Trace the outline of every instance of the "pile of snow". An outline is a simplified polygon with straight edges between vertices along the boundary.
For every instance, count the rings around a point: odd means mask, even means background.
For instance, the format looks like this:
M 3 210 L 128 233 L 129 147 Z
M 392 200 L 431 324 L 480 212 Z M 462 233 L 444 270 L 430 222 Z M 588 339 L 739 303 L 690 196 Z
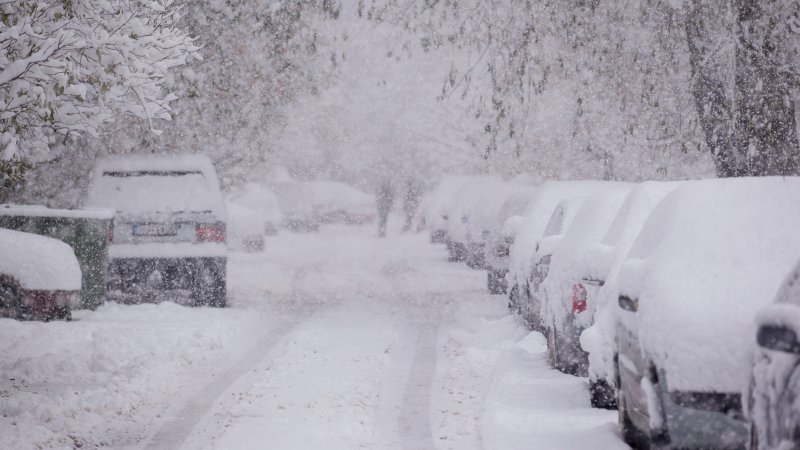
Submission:
M 652 211 L 667 194 L 680 185 L 680 182 L 645 182 L 636 186 L 628 195 L 601 242 L 592 245 L 583 254 L 584 260 L 579 264 L 586 269 L 586 276 L 604 282 L 597 295 L 592 297 L 588 303 L 586 312 L 583 317 L 594 323 L 582 333 L 580 338 L 582 348 L 589 353 L 589 373 L 591 378 L 613 380 L 613 365 L 616 348 L 615 340 L 617 311 L 616 305 L 619 294 L 617 278 L 621 267 L 642 227 Z
M 4 229 L 0 229 L 0 274 L 8 275 L 17 280 L 22 287 L 29 290 L 54 290 L 77 291 L 81 289 L 81 281 L 82 275 L 79 264 L 71 247 L 60 240 L 34 234 Z
M 543 288 L 547 293 L 541 306 L 541 315 L 547 327 L 552 325 L 561 333 L 571 313 L 571 299 L 573 286 L 587 276 L 590 271 L 585 265 L 584 254 L 591 245 L 596 244 L 602 239 L 634 184 L 613 184 L 607 191 L 588 198 L 565 231 L 552 257 L 548 274 L 543 283 Z M 587 303 L 591 302 L 592 298 L 587 298 Z M 584 313 L 577 316 L 589 316 Z M 587 286 L 587 293 L 592 291 Z
M 162 212 L 210 212 L 220 217 L 225 217 L 224 204 L 215 169 L 209 158 L 201 155 L 137 155 L 133 156 L 121 156 L 98 161 L 84 204 L 91 207 L 109 208 L 125 214 L 134 215 Z
M 800 254 L 800 208 L 800 179 L 792 177 L 753 178 L 696 181 L 677 188 L 664 198 L 647 220 L 620 272 L 619 279 L 620 293 L 639 300 L 639 308 L 637 313 L 620 312 L 620 318 L 625 325 L 639 331 L 642 347 L 654 363 L 666 371 L 669 390 L 740 392 L 746 383 L 751 364 L 745 353 L 755 339 L 754 318 L 758 309 L 773 300 L 786 273 L 791 270 Z

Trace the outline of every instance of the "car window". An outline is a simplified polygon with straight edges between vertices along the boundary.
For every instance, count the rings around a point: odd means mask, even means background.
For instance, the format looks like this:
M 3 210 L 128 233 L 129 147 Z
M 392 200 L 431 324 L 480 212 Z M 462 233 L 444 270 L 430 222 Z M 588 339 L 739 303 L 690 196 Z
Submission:
M 142 170 L 140 171 L 105 171 L 92 187 L 89 197 L 91 206 L 112 208 L 118 211 L 128 213 L 161 212 L 202 212 L 215 210 L 218 206 L 205 175 L 199 171 L 163 170 Z

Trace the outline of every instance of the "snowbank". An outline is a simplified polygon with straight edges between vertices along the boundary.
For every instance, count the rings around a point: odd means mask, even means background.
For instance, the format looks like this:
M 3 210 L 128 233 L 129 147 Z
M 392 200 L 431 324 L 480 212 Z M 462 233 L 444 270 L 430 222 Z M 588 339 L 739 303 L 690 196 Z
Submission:
M 750 362 L 743 353 L 754 341 L 754 318 L 758 309 L 772 301 L 785 276 L 794 265 L 800 252 L 800 209 L 800 178 L 764 178 L 708 180 L 689 183 L 674 190 L 656 208 L 646 222 L 619 275 L 620 293 L 640 300 L 638 313 L 620 312 L 624 322 L 637 329 L 644 349 L 657 366 L 666 370 L 669 390 L 740 392 L 745 384 Z
M 23 288 L 31 290 L 57 290 L 76 291 L 81 289 L 81 281 L 82 275 L 79 264 L 71 247 L 62 241 L 34 234 L 4 229 L 0 229 L 0 274 L 8 274 L 18 281 Z

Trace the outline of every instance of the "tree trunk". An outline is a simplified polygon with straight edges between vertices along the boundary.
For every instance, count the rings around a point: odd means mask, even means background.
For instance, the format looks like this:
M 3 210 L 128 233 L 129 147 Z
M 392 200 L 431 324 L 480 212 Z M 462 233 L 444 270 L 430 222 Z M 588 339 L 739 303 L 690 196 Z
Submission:
M 789 75 L 778 70 L 782 63 L 775 53 L 777 42 L 772 42 L 776 38 L 792 36 L 772 36 L 776 20 L 786 20 L 773 14 L 781 9 L 774 4 L 782 1 L 737 0 L 738 19 L 736 32 L 738 44 L 736 50 L 736 150 L 743 165 L 742 170 L 745 175 L 797 175 L 800 157 L 795 120 L 795 102 L 791 95 Z
M 778 70 L 782 66 L 791 66 L 791 61 L 781 61 L 775 50 L 780 38 L 791 39 L 795 36 L 782 36 L 774 34 L 777 20 L 787 20 L 776 13 L 783 9 L 775 5 L 785 0 L 773 0 L 766 2 L 759 0 L 693 0 L 689 6 L 686 27 L 695 104 L 707 146 L 712 151 L 718 177 L 780 175 L 797 175 L 800 171 L 800 156 L 795 119 L 795 105 L 790 86 L 790 74 Z

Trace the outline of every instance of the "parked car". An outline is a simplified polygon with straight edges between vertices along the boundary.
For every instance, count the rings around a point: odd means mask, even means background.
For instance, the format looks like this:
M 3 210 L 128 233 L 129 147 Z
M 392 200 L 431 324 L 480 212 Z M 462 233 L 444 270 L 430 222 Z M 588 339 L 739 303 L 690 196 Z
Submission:
M 449 218 L 447 222 L 445 243 L 448 251 L 449 262 L 466 262 L 469 254 L 468 243 L 470 222 L 476 219 L 479 210 L 487 207 L 493 195 L 503 190 L 504 182 L 498 177 L 479 176 L 473 177 L 462 184 L 457 194 L 453 199 L 449 207 Z
M 465 176 L 445 176 L 433 191 L 425 197 L 423 201 L 425 212 L 423 216 L 427 227 L 430 229 L 430 239 L 432 243 L 446 243 L 447 237 L 447 228 L 450 218 L 452 205 L 463 184 L 474 178 Z
M 321 223 L 337 223 L 353 225 L 360 225 L 374 222 L 376 218 L 376 201 L 375 197 L 343 183 L 338 182 L 317 180 L 305 183 L 309 187 L 312 197 L 312 204 Z
M 484 250 L 483 262 L 487 272 L 487 288 L 490 294 L 507 294 L 508 286 L 506 278 L 509 268 L 509 250 L 513 242 L 523 219 L 519 215 L 523 213 L 525 209 L 532 199 L 536 191 L 534 186 L 526 186 L 522 187 L 515 187 L 503 204 L 496 215 L 492 224 L 488 229 Z M 508 220 L 515 216 L 514 220 Z
M 492 183 L 488 183 L 479 196 L 474 197 L 469 207 L 469 219 L 465 225 L 466 264 L 472 269 L 483 270 L 487 268 L 485 256 L 485 249 L 493 229 L 502 225 L 498 218 L 505 201 L 514 192 L 512 186 L 507 183 L 499 181 Z
M 587 291 L 598 289 L 597 295 L 587 295 L 586 311 L 579 316 L 580 324 L 586 327 L 580 336 L 580 347 L 588 353 L 590 402 L 594 407 L 611 409 L 616 408 L 616 391 L 614 379 L 614 358 L 617 353 L 615 337 L 618 290 L 617 277 L 621 266 L 649 214 L 666 195 L 678 186 L 681 182 L 645 182 L 636 186 L 629 194 L 601 241 L 590 246 L 583 254 L 583 260 L 579 263 L 584 269 L 583 277 Z
M 199 155 L 176 155 L 170 156 L 143 155 L 110 158 L 98 161 L 85 203 L 89 206 L 115 209 L 116 214 L 109 252 L 109 297 L 124 302 L 155 301 L 165 297 L 181 302 L 221 307 L 226 305 L 226 210 L 214 167 L 207 157 Z
M 559 368 L 553 357 L 552 344 L 549 340 L 553 330 L 546 326 L 542 313 L 546 298 L 546 293 L 543 288 L 543 283 L 548 276 L 554 251 L 557 249 L 566 232 L 572 224 L 575 218 L 587 199 L 586 197 L 571 197 L 561 201 L 554 210 L 541 238 L 536 244 L 534 255 L 535 264 L 530 277 L 527 281 L 527 291 L 526 302 L 521 305 L 520 312 L 531 330 L 543 332 L 548 339 L 549 354 L 551 358 L 551 363 L 554 367 Z
M 528 301 L 529 286 L 535 263 L 540 262 L 536 257 L 536 242 L 541 238 L 555 208 L 563 199 L 574 197 L 583 197 L 598 193 L 607 188 L 612 183 L 604 181 L 550 181 L 539 186 L 520 219 L 508 218 L 508 222 L 518 222 L 516 227 L 518 231 L 509 250 L 508 282 L 511 287 L 509 291 L 509 306 L 512 311 L 519 312 L 521 305 L 526 305 Z
M 317 211 L 314 207 L 314 196 L 311 188 L 307 184 L 291 180 L 284 180 L 270 183 L 270 188 L 276 195 L 283 218 L 281 226 L 293 232 L 304 233 L 318 231 L 320 226 L 320 218 Z
M 599 242 L 607 230 L 634 184 L 615 183 L 602 193 L 591 196 L 581 203 L 580 209 L 569 224 L 564 224 L 559 232 L 561 236 L 550 256 L 540 252 L 540 256 L 549 260 L 549 265 L 544 276 L 538 278 L 545 278 L 538 285 L 532 298 L 538 297 L 541 302 L 539 313 L 548 343 L 549 355 L 554 367 L 566 373 L 581 376 L 588 376 L 588 356 L 580 346 L 579 338 L 583 328 L 589 324 L 586 312 L 588 303 L 592 303 L 599 287 L 598 280 L 587 276 L 591 269 L 585 266 L 584 254 L 591 245 Z
M 750 432 L 750 448 L 754 450 L 767 450 L 794 449 L 800 447 L 800 351 L 800 262 L 789 274 L 778 292 L 774 303 L 761 310 L 757 316 L 756 342 L 749 386 L 747 392 L 747 414 Z
M 268 189 L 259 183 L 250 182 L 232 189 L 226 196 L 226 205 L 228 216 L 228 245 L 233 248 L 246 251 L 263 251 L 265 244 L 265 236 L 278 234 L 278 227 L 283 220 L 283 215 L 279 209 L 277 197 Z
M 742 396 L 751 367 L 750 349 L 757 336 L 753 320 L 757 311 L 771 302 L 785 274 L 791 270 L 800 251 L 800 177 L 765 177 L 694 181 L 676 188 L 663 199 L 648 218 L 620 271 L 617 369 L 619 421 L 622 435 L 626 442 L 638 447 L 657 445 L 667 448 L 744 448 L 747 440 L 747 430 L 742 411 Z
M 79 264 L 71 247 L 62 241 L 34 234 L 0 228 L 0 307 L 0 317 L 22 320 L 70 320 L 72 306 L 80 304 L 81 272 Z

